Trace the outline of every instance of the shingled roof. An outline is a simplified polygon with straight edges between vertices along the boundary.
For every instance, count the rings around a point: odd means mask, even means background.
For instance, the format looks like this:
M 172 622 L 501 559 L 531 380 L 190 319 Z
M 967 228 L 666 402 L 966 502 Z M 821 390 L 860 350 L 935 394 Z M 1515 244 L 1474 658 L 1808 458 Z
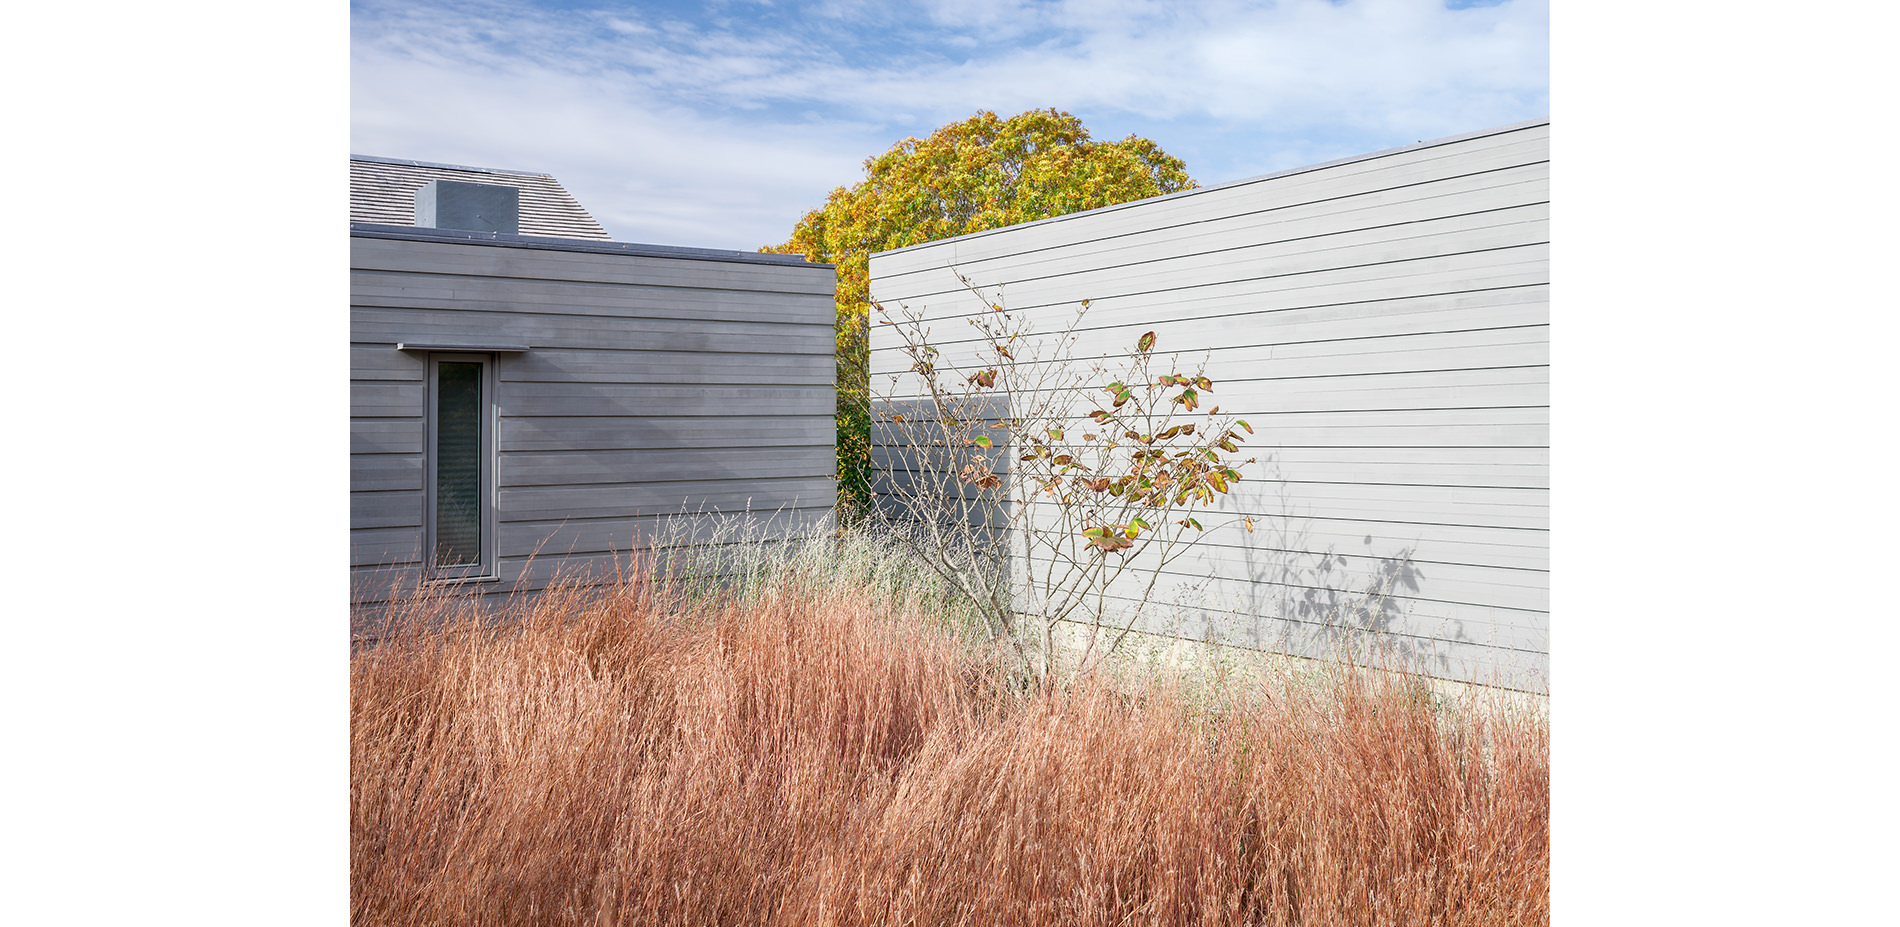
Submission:
M 413 226 L 415 217 L 414 192 L 432 180 L 450 180 L 516 186 L 519 190 L 519 235 L 608 241 L 612 239 L 600 224 L 551 175 L 357 155 L 350 156 L 350 222 Z

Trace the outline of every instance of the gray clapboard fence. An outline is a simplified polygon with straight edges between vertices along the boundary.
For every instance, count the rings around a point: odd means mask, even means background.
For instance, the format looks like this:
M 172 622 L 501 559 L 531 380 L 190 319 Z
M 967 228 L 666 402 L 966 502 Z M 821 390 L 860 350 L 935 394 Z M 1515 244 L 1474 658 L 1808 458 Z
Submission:
M 539 589 L 556 570 L 605 569 L 656 531 L 658 520 L 683 512 L 756 512 L 776 530 L 794 530 L 823 518 L 835 503 L 834 269 L 788 256 L 362 223 L 351 224 L 351 549 L 356 622 L 373 619 L 377 604 L 418 582 L 455 582 L 497 593 Z M 487 535 L 460 552 L 432 543 L 430 526 L 443 499 L 460 494 L 431 455 L 451 456 L 433 437 L 454 417 L 438 400 L 431 359 L 478 364 L 487 378 L 479 441 L 481 464 L 469 513 Z
M 870 262 L 872 298 L 923 313 L 948 364 L 975 358 L 967 318 L 984 307 L 957 279 L 957 273 L 1053 330 L 1089 299 L 1077 347 L 1082 355 L 1124 354 L 1143 331 L 1157 331 L 1159 352 L 1206 364 L 1217 388 L 1202 400 L 1244 417 L 1259 430 L 1251 453 L 1263 457 L 1222 507 L 1229 515 L 1255 518 L 1253 533 L 1237 525 L 1209 532 L 1197 552 L 1170 567 L 1174 600 L 1157 632 L 1322 657 L 1342 644 L 1372 640 L 1445 678 L 1548 691 L 1549 569 L 1549 123 L 1536 121 L 878 254 Z M 888 383 L 905 368 L 890 328 L 872 326 L 873 383 Z

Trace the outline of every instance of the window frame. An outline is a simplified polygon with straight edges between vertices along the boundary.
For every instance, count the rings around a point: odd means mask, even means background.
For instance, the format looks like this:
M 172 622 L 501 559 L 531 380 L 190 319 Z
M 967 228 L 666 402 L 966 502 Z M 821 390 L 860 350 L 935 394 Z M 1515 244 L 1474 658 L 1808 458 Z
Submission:
M 426 368 L 427 396 L 425 414 L 423 548 L 424 577 L 428 582 L 490 582 L 499 580 L 496 531 L 496 426 L 498 422 L 496 391 L 498 357 L 490 352 L 444 351 L 428 353 Z M 437 467 L 439 458 L 440 400 L 440 364 L 445 363 L 474 363 L 480 365 L 480 428 L 477 526 L 480 536 L 476 563 L 443 566 L 437 563 Z

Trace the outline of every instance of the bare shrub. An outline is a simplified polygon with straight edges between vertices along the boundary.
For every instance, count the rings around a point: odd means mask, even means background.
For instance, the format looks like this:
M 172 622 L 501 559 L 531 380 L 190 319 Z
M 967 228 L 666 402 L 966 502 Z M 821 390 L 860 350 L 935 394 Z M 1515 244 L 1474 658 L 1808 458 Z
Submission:
M 999 293 L 987 293 L 959 273 L 957 277 L 982 306 L 960 339 L 931 332 L 921 310 L 872 304 L 879 325 L 889 326 L 906 369 L 888 372 L 872 406 L 876 504 L 868 513 L 918 560 L 965 594 L 999 639 L 1010 641 L 1039 677 L 1051 676 L 1057 625 L 1068 621 L 1089 629 L 1078 665 L 1085 670 L 1120 646 L 1153 603 L 1166 568 L 1185 553 L 1206 527 L 1201 521 L 1241 477 L 1240 446 L 1254 430 L 1243 420 L 1220 415 L 1206 370 L 1158 353 L 1155 331 L 1132 337 L 1121 357 L 1076 357 L 1076 333 L 1088 309 L 1084 299 L 1061 330 L 1040 332 L 1029 314 L 1008 310 Z

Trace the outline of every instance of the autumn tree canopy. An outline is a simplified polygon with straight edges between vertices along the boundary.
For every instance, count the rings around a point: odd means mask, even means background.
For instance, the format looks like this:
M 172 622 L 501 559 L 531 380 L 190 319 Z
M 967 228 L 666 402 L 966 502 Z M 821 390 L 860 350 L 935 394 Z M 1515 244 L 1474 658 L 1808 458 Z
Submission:
M 865 179 L 850 187 L 835 187 L 825 204 L 803 216 L 787 242 L 761 250 L 802 254 L 808 260 L 837 265 L 839 472 L 841 500 L 861 499 L 868 486 L 868 417 L 866 367 L 869 254 L 882 251 L 1179 191 L 1196 186 L 1182 163 L 1150 140 L 1134 136 L 1115 142 L 1095 142 L 1077 117 L 1054 109 L 1028 111 L 1006 119 L 987 111 L 939 129 L 924 139 L 908 138 L 865 162 Z

